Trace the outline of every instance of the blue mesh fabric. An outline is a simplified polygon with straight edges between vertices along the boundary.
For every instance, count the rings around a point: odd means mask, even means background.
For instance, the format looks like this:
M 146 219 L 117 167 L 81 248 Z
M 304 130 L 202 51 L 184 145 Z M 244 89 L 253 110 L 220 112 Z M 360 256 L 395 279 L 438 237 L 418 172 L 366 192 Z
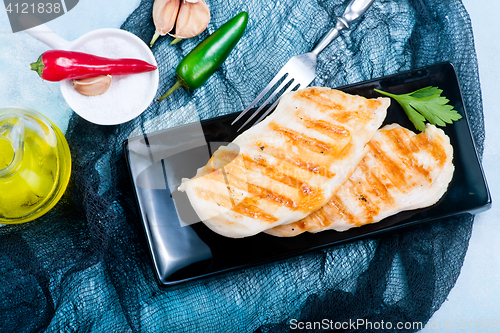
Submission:
M 70 121 L 67 136 L 72 152 L 73 170 L 70 186 L 59 204 L 45 216 L 28 224 L 0 228 L 0 292 L 0 332 L 287 332 L 290 318 L 302 320 L 319 320 L 326 318 L 336 321 L 354 319 L 426 322 L 445 300 L 459 274 L 467 248 L 473 221 L 470 215 L 457 216 L 377 238 L 358 241 L 278 262 L 196 281 L 162 290 L 156 282 L 122 152 L 122 143 L 134 129 L 141 128 L 147 132 L 155 126 L 150 120 L 162 114 L 163 128 L 191 121 L 182 113 L 174 111 L 193 102 L 203 119 L 239 111 L 250 102 L 290 57 L 310 50 L 343 11 L 348 1 L 338 0 L 267 1 L 259 0 L 207 0 L 212 16 L 208 29 L 199 36 L 172 46 L 169 37 L 160 38 L 153 48 L 160 70 L 159 97 L 173 84 L 175 66 L 198 42 L 240 11 L 247 10 L 250 18 L 245 35 L 219 71 L 215 73 L 203 87 L 189 92 L 179 90 L 163 103 L 153 102 L 143 115 L 125 124 L 107 127 L 90 124 L 75 114 Z M 335 87 L 446 61 L 455 64 L 478 151 L 482 155 L 484 136 L 482 105 L 476 58 L 470 20 L 460 0 L 376 0 L 367 13 L 320 54 L 315 85 Z M 143 0 L 122 26 L 148 43 L 154 31 L 151 15 L 153 0 Z

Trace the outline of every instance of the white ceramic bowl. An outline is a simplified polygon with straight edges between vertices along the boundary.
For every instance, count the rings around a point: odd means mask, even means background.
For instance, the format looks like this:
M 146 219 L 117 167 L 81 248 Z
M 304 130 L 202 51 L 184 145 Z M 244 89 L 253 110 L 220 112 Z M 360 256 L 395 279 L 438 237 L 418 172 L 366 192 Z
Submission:
M 138 116 L 148 107 L 155 97 L 159 82 L 159 72 L 156 70 L 145 73 L 113 77 L 111 86 L 103 95 L 92 97 L 82 96 L 72 88 L 70 80 L 61 81 L 60 86 L 62 94 L 69 106 L 84 119 L 100 125 L 115 125 L 129 121 Z M 92 31 L 71 42 L 64 40 L 44 25 L 41 25 L 25 31 L 54 49 L 77 51 L 84 52 L 111 58 L 134 58 L 143 60 L 157 67 L 157 63 L 149 47 L 137 36 L 124 30 L 111 28 L 99 29 Z M 120 47 L 115 50 L 109 47 L 100 49 L 99 45 L 109 44 L 108 40 Z M 131 80 L 141 82 L 136 88 L 131 87 Z

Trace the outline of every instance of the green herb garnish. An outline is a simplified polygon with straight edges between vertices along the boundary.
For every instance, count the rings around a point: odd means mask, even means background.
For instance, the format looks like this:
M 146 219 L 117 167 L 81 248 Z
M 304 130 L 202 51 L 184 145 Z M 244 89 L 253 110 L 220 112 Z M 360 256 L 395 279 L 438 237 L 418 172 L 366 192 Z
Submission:
M 425 132 L 425 120 L 436 126 L 446 126 L 446 124 L 451 124 L 455 121 L 461 119 L 462 117 L 451 105 L 447 104 L 449 100 L 441 95 L 442 90 L 436 87 L 429 86 L 407 94 L 397 95 L 374 89 L 377 92 L 395 99 L 401 106 L 416 129 L 422 132 Z

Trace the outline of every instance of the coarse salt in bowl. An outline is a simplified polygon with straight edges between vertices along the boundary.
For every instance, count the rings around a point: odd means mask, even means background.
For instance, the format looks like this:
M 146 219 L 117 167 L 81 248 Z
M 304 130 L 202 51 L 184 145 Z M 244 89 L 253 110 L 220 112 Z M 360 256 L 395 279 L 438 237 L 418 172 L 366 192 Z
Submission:
M 71 85 L 71 80 L 61 81 L 61 90 L 65 99 L 72 109 L 83 118 L 93 123 L 101 125 L 115 125 L 129 121 L 138 116 L 147 108 L 155 97 L 159 81 L 159 74 L 157 70 L 149 72 L 127 75 L 113 75 L 110 87 L 104 94 L 96 96 L 84 96 L 77 92 Z M 71 50 L 109 58 L 131 58 L 143 60 L 153 65 L 157 66 L 154 56 L 147 45 L 138 37 L 126 31 L 118 29 L 99 29 L 86 34 L 71 44 Z

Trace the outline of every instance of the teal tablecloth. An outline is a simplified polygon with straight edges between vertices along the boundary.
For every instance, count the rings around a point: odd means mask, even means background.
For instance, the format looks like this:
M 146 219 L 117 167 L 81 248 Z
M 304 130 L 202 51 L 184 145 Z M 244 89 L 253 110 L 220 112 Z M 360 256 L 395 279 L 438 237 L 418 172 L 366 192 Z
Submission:
M 164 128 L 187 120 L 172 111 L 189 103 L 196 105 L 202 119 L 238 111 L 248 104 L 289 57 L 310 50 L 346 6 L 346 1 L 229 1 L 207 1 L 212 11 L 212 19 L 207 31 L 200 36 L 172 47 L 166 38 L 158 41 L 153 49 L 159 65 L 161 78 L 158 95 L 174 82 L 173 71 L 178 62 L 198 41 L 241 10 L 249 11 L 250 19 L 246 34 L 224 65 L 203 87 L 193 92 L 178 91 L 168 103 L 153 103 L 141 117 L 121 126 L 104 127 L 91 124 L 72 113 L 66 133 L 73 155 L 72 180 L 63 200 L 47 215 L 30 224 L 1 227 L 0 273 L 3 283 L 0 292 L 0 304 L 4 318 L 0 323 L 0 331 L 95 332 L 111 331 L 158 332 L 277 332 L 290 330 L 290 319 L 344 321 L 350 319 L 426 322 L 440 306 L 457 279 L 468 244 L 473 218 L 467 214 L 374 240 L 368 239 L 283 261 L 161 290 L 156 283 L 121 152 L 121 144 L 131 131 L 157 116 L 166 113 Z M 470 21 L 461 1 L 404 0 L 400 1 L 376 1 L 364 17 L 320 55 L 316 84 L 334 87 L 449 60 L 456 66 L 478 150 L 482 153 L 484 134 L 480 89 Z M 61 99 L 57 85 L 45 83 L 23 71 L 26 54 L 35 60 L 41 51 L 16 46 L 15 38 L 8 34 L 3 37 L 15 51 L 0 61 L 2 72 L 20 80 L 1 81 L 3 101 L 42 109 L 46 104 L 59 108 L 63 114 L 56 121 L 62 128 L 70 111 Z M 148 42 L 154 30 L 151 18 L 152 0 L 144 0 L 121 26 Z M 22 98 L 27 87 L 41 93 L 36 97 Z M 99 8 L 88 8 L 89 15 Z

